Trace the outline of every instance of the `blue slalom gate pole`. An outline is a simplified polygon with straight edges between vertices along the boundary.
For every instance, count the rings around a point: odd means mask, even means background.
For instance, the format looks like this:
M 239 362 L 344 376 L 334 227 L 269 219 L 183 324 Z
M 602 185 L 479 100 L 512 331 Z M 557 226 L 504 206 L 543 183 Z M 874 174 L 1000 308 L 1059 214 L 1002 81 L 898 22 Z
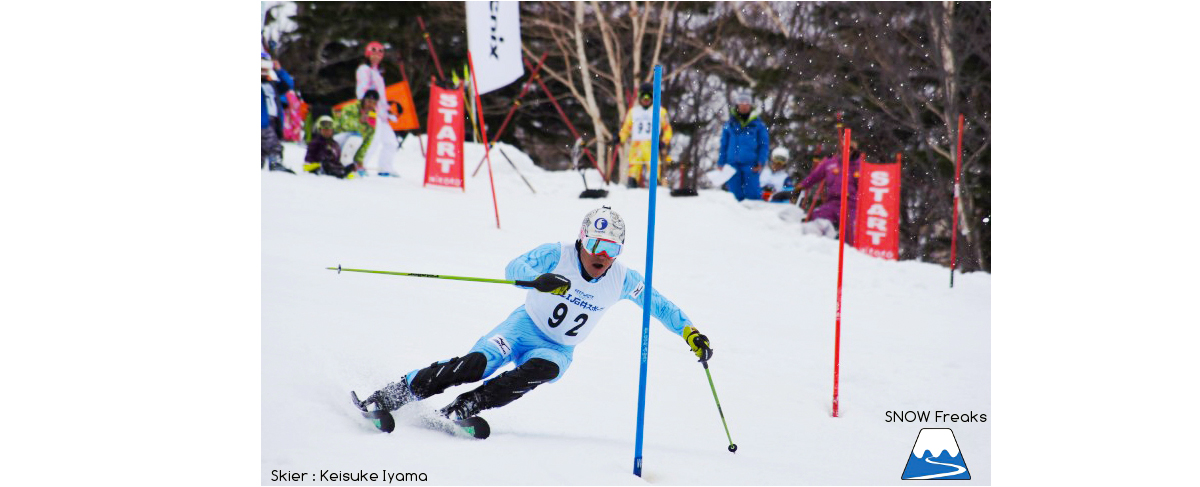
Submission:
M 660 127 L 662 65 L 656 65 L 654 69 L 652 119 L 652 143 L 649 192 L 647 260 L 645 271 L 645 287 L 643 293 L 643 311 L 639 391 L 634 466 L 634 474 L 641 478 L 645 404 L 647 376 L 649 329 L 651 305 L 655 223 Z

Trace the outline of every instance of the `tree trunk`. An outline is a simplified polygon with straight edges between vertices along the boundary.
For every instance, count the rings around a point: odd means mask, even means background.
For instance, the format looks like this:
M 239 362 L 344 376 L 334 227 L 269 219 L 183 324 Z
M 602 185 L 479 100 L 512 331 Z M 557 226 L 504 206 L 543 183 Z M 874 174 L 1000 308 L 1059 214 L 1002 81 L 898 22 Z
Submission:
M 943 117 L 948 127 L 950 153 L 952 164 L 955 168 L 954 180 L 960 181 L 957 202 L 958 225 L 965 240 L 966 247 L 979 252 L 978 246 L 974 241 L 972 218 L 968 218 L 967 210 L 970 205 L 964 203 L 970 194 L 965 184 L 961 184 L 961 175 L 956 172 L 960 170 L 958 159 L 958 116 L 960 111 L 958 106 L 957 65 L 952 43 L 954 2 L 943 2 L 930 18 L 931 29 L 940 55 L 944 94 Z M 979 269 L 981 262 L 968 262 L 961 266 L 965 269 Z
M 637 0 L 635 0 L 630 2 L 631 6 L 630 12 L 632 27 L 632 79 L 635 87 L 641 85 L 641 55 L 642 41 L 644 36 L 646 21 L 648 15 L 649 7 L 644 4 L 649 2 L 643 2 L 643 7 L 639 9 Z
M 593 132 L 596 138 L 597 151 L 602 158 L 606 151 L 605 134 L 608 133 L 604 126 L 600 111 L 596 102 L 593 86 L 593 79 L 585 47 L 582 26 L 585 18 L 584 3 L 579 1 L 576 5 L 574 29 L 576 49 L 581 71 L 580 78 L 584 88 L 585 97 L 584 105 L 593 123 Z
M 650 65 L 651 71 L 659 62 L 661 51 L 667 20 L 673 14 L 672 3 L 668 1 L 663 3 L 658 15 L 659 23 L 659 28 L 656 37 L 654 50 Z
M 595 11 L 600 28 L 602 38 L 609 63 L 610 72 L 615 93 L 621 94 L 625 92 L 624 79 L 621 70 L 623 62 L 615 33 L 605 18 L 606 16 L 599 3 L 593 0 L 591 3 Z M 617 103 L 619 123 L 623 123 L 629 108 L 623 103 Z M 600 162 L 603 166 L 605 180 L 609 180 L 612 169 L 607 158 Z

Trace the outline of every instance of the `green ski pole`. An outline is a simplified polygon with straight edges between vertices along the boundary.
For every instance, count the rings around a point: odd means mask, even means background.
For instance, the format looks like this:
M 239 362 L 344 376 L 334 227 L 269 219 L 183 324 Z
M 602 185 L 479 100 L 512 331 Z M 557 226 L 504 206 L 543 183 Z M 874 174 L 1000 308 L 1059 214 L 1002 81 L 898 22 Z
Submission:
M 527 287 L 534 287 L 534 283 L 531 281 L 507 280 L 467 277 L 456 276 L 398 272 L 358 269 L 343 268 L 339 265 L 338 267 L 327 267 L 328 270 L 336 270 L 340 273 L 344 271 L 349 272 L 355 272 L 405 276 L 443 279 L 504 284 L 510 284 Z
M 726 421 L 723 414 L 711 376 L 707 362 L 708 361 L 701 361 L 704 368 L 713 393 L 714 399 L 726 433 L 730 443 L 728 449 L 731 453 L 735 453 L 737 449 L 737 445 L 733 443 L 732 439 L 730 435 Z

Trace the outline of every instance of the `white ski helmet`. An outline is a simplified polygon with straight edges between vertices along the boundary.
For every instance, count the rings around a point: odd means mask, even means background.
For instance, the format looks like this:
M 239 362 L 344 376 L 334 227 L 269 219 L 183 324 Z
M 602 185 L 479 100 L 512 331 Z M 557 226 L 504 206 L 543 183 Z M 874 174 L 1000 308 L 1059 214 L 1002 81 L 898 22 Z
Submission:
M 620 215 L 607 206 L 603 206 L 588 213 L 582 222 L 579 239 L 581 241 L 591 238 L 599 238 L 615 242 L 623 246 L 625 235 L 625 225 Z
M 780 160 L 784 162 L 788 161 L 790 158 L 790 153 L 788 149 L 784 147 L 777 147 L 772 151 L 771 156 L 771 160 Z

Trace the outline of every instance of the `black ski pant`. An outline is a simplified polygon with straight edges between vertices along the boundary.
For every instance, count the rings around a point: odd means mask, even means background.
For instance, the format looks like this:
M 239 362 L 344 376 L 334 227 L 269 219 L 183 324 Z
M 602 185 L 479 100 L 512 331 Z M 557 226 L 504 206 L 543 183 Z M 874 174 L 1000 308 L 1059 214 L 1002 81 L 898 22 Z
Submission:
M 515 401 L 541 384 L 552 380 L 558 376 L 559 368 L 555 363 L 539 358 L 532 358 L 516 368 L 487 381 L 475 389 L 459 396 L 449 408 L 470 401 L 471 415 L 483 410 L 503 406 Z M 450 360 L 432 365 L 417 372 L 408 386 L 417 399 L 423 399 L 442 392 L 449 387 L 481 380 L 488 361 L 481 352 L 473 352 L 461 357 L 456 357 Z

